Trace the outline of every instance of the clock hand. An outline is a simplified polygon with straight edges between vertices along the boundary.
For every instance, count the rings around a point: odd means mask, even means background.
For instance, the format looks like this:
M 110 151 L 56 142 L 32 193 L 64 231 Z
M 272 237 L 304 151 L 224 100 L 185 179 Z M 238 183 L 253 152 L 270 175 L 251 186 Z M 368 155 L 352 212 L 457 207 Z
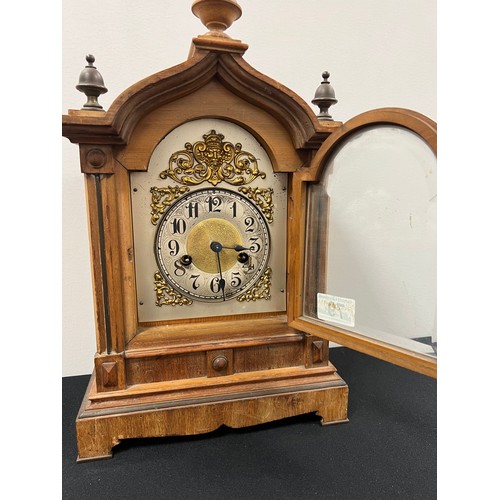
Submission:
M 217 260 L 220 278 L 220 281 L 219 281 L 221 292 L 222 290 L 223 301 L 225 301 L 225 281 L 223 277 L 222 276 L 221 266 L 220 259 L 220 253 L 218 252 L 216 254 L 217 256 Z
M 249 248 L 244 247 L 240 245 L 237 245 L 233 247 L 229 247 L 223 246 L 220 248 L 227 249 L 232 249 L 238 252 L 240 252 L 244 250 L 249 250 Z
M 216 253 L 218 269 L 219 273 L 220 279 L 219 283 L 221 291 L 222 291 L 223 301 L 225 301 L 225 281 L 222 275 L 221 265 L 220 258 L 220 252 L 223 248 L 221 244 L 217 242 L 212 242 L 210 245 L 211 250 L 215 252 Z

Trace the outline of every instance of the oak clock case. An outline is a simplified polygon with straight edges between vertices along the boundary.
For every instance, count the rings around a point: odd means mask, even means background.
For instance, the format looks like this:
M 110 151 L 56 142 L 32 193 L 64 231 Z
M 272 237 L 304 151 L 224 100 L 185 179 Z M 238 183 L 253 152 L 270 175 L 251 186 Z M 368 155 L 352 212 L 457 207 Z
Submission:
M 89 55 L 80 79 L 88 100 L 81 110 L 71 110 L 63 118 L 63 135 L 80 146 L 80 167 L 85 179 L 95 311 L 96 345 L 93 374 L 76 421 L 79 462 L 112 456 L 112 449 L 123 439 L 201 434 L 225 426 L 239 428 L 314 412 L 324 425 L 347 422 L 348 386 L 329 359 L 329 339 L 435 377 L 435 361 L 343 329 L 319 316 L 318 294 L 335 295 L 339 289 L 326 287 L 325 277 L 338 280 L 328 268 L 328 255 L 339 235 L 329 230 L 327 213 L 314 203 L 315 186 L 322 186 L 322 172 L 341 143 L 369 123 L 400 125 L 435 143 L 435 123 L 409 110 L 384 109 L 340 124 L 327 113 L 333 101 L 326 72 L 321 83 L 320 115 L 316 116 L 306 102 L 284 86 L 255 70 L 242 57 L 249 46 L 222 33 L 242 12 L 235 0 L 196 0 L 192 9 L 210 31 L 193 39 L 187 61 L 142 80 L 120 94 L 105 113 L 95 97 L 106 91 L 100 74 L 89 84 L 95 58 Z
M 122 439 L 207 433 L 223 425 L 238 428 L 314 412 L 324 425 L 347 421 L 347 386 L 329 360 L 328 341 L 290 326 L 296 271 L 291 257 L 300 247 L 301 216 L 290 217 L 294 202 L 292 176 L 307 166 L 312 153 L 330 132 L 330 127 L 322 127 L 308 105 L 278 83 L 254 70 L 241 57 L 247 45 L 224 37 L 204 35 L 193 40 L 193 49 L 187 62 L 144 79 L 122 93 L 107 112 L 72 109 L 63 120 L 63 134 L 80 145 L 81 170 L 85 175 L 94 293 L 97 349 L 93 374 L 76 421 L 79 461 L 110 457 L 114 448 Z
M 286 311 L 286 229 L 287 175 L 273 172 L 269 156 L 256 139 L 244 128 L 228 121 L 216 119 L 201 119 L 183 124 L 167 134 L 153 151 L 147 172 L 131 173 L 131 192 L 136 263 L 138 318 L 144 324 L 165 321 Z

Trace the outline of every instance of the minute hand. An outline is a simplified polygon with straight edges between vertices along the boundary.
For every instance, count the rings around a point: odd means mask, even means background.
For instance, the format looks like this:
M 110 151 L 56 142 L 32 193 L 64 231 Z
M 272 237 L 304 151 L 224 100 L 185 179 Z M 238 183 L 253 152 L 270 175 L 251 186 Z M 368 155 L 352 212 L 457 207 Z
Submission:
M 225 295 L 225 281 L 222 274 L 222 271 L 220 259 L 220 252 L 216 252 L 218 268 L 220 278 L 219 279 L 220 290 L 222 291 L 223 301 L 225 301 L 226 300 Z
M 210 249 L 214 252 L 216 253 L 218 271 L 219 275 L 219 281 L 220 289 L 222 292 L 223 301 L 225 301 L 225 281 L 223 277 L 221 264 L 220 257 L 220 253 L 223 247 L 222 246 L 219 242 L 215 241 L 213 241 L 210 245 Z

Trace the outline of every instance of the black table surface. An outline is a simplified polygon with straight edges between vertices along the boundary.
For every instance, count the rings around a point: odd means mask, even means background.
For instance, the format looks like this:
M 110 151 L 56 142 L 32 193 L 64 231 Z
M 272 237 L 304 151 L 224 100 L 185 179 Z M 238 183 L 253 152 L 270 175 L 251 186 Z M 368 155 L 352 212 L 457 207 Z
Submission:
M 436 380 L 342 347 L 330 349 L 330 359 L 349 386 L 349 423 L 321 427 L 319 417 L 309 414 L 243 429 L 222 428 L 209 434 L 193 436 L 126 440 L 115 447 L 112 459 L 77 463 L 75 419 L 90 376 L 65 377 L 62 381 L 63 412 L 62 419 L 62 499 L 120 499 L 267 499 L 271 500 L 336 499 L 341 500 L 432 499 L 437 497 L 437 439 Z

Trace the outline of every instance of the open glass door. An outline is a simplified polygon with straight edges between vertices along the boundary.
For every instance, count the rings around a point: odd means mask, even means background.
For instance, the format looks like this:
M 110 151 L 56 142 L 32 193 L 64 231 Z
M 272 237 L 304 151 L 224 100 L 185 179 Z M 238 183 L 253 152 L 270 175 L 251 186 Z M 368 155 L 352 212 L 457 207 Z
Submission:
M 436 314 L 436 124 L 429 119 L 411 111 L 391 108 L 365 113 L 346 123 L 322 145 L 311 166 L 311 172 L 302 190 L 306 208 L 304 253 L 302 257 L 303 276 L 295 326 L 343 345 L 431 376 L 436 376 L 437 345 Z

